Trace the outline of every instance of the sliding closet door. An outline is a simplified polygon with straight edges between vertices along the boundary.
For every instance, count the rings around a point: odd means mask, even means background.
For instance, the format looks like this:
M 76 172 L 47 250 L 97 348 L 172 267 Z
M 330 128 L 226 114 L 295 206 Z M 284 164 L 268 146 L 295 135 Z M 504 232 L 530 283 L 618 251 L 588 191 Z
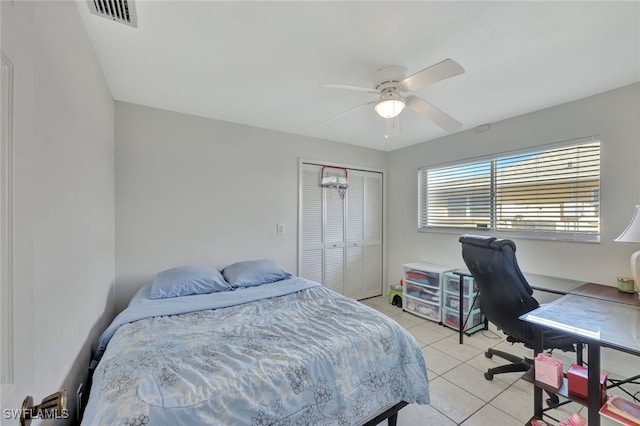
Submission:
M 345 294 L 350 297 L 361 299 L 380 295 L 382 291 L 382 174 L 373 172 L 359 171 L 354 170 L 349 172 L 349 189 L 347 195 L 346 248 L 346 275 Z
M 346 280 L 345 295 L 357 299 L 362 297 L 364 286 L 364 235 L 365 195 L 364 191 L 365 185 L 365 180 L 364 173 L 359 171 L 350 171 L 349 176 L 349 186 L 346 206 L 347 210 L 346 233 Z
M 320 186 L 321 165 L 303 164 L 301 176 L 301 208 L 299 270 L 300 276 L 323 284 L 327 287 L 340 293 L 344 293 L 344 222 L 345 218 L 344 201 L 335 190 L 329 190 Z
M 299 241 L 299 276 L 303 277 L 316 282 L 323 283 L 324 279 L 324 256 L 323 223 L 324 212 L 323 199 L 323 191 L 319 184 L 319 176 L 320 170 L 319 166 L 303 164 L 301 175 Z
M 364 273 L 363 298 L 376 296 L 382 294 L 382 251 L 383 217 L 383 182 L 381 173 L 367 172 L 365 178 L 365 198 L 364 202 L 365 206 L 364 225 Z
M 328 188 L 322 188 L 325 212 L 324 217 L 324 246 L 325 252 L 324 279 L 323 284 L 327 287 L 340 293 L 344 294 L 345 289 L 344 264 L 345 236 L 344 227 L 345 215 L 344 208 L 345 202 L 340 196 L 337 190 Z
M 348 170 L 349 188 L 344 199 L 339 196 L 338 190 L 320 187 L 321 166 L 303 163 L 301 170 L 299 275 L 318 282 L 342 294 L 358 299 L 380 295 L 382 290 L 382 173 Z

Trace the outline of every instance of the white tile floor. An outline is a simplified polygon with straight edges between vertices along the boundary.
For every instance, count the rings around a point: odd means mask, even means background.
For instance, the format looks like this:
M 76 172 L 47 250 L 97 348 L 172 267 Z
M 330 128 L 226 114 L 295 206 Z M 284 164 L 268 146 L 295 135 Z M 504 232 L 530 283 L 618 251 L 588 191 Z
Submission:
M 487 359 L 483 352 L 491 346 L 516 354 L 532 356 L 532 352 L 521 345 L 512 345 L 505 340 L 505 336 L 493 328 L 464 337 L 464 345 L 459 345 L 457 331 L 402 311 L 400 308 L 390 305 L 386 297 L 375 297 L 362 302 L 394 319 L 414 336 L 422 347 L 430 383 L 431 405 L 411 404 L 400 411 L 398 417 L 398 426 L 447 425 L 523 425 L 529 420 L 533 412 L 533 385 L 520 379 L 521 373 L 511 373 L 496 375 L 493 381 L 487 381 L 483 374 L 487 368 L 508 363 L 497 357 Z M 552 411 L 553 418 L 563 421 L 576 412 L 586 416 L 587 411 L 585 407 L 573 402 Z M 563 359 L 568 366 L 575 357 L 555 351 L 553 355 Z M 601 425 L 612 426 L 617 424 L 605 418 L 601 418 Z M 640 386 L 626 386 L 633 393 L 640 391 Z M 616 374 L 609 371 L 610 378 Z M 620 390 L 609 393 L 619 394 Z

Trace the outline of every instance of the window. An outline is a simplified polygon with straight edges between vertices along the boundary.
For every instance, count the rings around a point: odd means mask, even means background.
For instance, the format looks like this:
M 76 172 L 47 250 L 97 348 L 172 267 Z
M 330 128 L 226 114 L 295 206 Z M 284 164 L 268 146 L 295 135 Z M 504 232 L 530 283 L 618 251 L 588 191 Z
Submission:
M 419 172 L 420 188 L 419 213 L 419 231 L 442 230 L 465 231 L 482 229 L 508 232 L 511 236 L 588 241 L 599 241 L 600 227 L 599 209 L 600 193 L 600 141 L 593 138 L 585 138 L 558 145 L 548 146 L 538 150 L 488 158 L 459 164 L 421 168 Z

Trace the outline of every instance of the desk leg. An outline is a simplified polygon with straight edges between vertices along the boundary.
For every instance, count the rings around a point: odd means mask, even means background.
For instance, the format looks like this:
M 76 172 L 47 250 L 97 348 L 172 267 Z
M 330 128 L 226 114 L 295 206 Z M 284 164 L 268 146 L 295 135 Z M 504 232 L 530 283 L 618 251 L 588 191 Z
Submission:
M 464 276 L 459 274 L 459 344 L 463 344 L 464 328 L 463 324 L 464 312 L 464 303 L 463 305 L 464 297 Z
M 599 409 L 601 408 L 600 403 L 600 348 L 599 344 L 589 343 L 587 344 L 588 352 L 588 426 L 600 426 L 600 418 Z
M 543 389 L 537 386 L 534 386 L 534 416 L 539 419 L 542 419 L 543 413 Z M 534 359 L 539 353 L 543 352 L 543 331 L 541 327 L 533 327 L 534 335 Z

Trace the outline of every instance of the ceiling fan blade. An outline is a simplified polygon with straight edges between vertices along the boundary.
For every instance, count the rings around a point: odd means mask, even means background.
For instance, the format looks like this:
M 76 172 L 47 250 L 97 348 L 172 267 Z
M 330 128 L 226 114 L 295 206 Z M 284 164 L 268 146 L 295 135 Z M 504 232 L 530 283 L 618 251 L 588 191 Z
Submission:
M 377 94 L 381 93 L 379 91 L 373 88 L 369 88 L 365 87 L 349 85 L 339 84 L 323 84 L 320 86 L 327 88 L 332 88 L 343 89 L 359 91 Z
M 456 62 L 450 59 L 446 59 L 421 71 L 420 71 L 408 77 L 399 83 L 403 91 L 411 91 L 416 90 L 433 83 L 439 81 L 456 76 L 465 72 L 464 68 Z
M 442 128 L 448 132 L 452 132 L 457 130 L 462 127 L 462 123 L 445 113 L 431 104 L 416 96 L 408 96 L 406 99 L 406 105 L 430 121 Z
M 355 107 L 342 113 L 327 120 L 321 123 L 321 125 L 323 125 L 327 123 L 342 117 L 363 107 L 371 105 L 375 103 L 375 101 L 371 101 L 371 102 L 366 103 Z

